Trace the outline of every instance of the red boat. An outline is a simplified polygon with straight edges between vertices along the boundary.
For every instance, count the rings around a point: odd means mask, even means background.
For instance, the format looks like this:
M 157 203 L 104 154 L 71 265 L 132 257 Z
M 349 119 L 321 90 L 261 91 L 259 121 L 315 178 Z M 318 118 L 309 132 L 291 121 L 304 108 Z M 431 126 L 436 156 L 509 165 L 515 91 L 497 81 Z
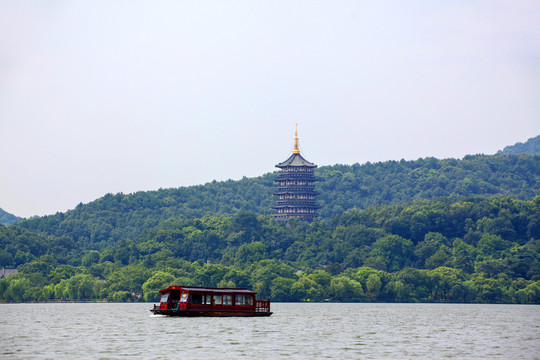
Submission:
M 268 316 L 272 315 L 270 308 L 270 300 L 256 300 L 256 293 L 245 288 L 217 288 L 169 286 L 168 288 L 160 290 L 161 295 L 160 304 L 149 310 L 155 314 L 174 316 L 182 316 L 186 317 L 205 316 L 223 317 L 228 316 Z

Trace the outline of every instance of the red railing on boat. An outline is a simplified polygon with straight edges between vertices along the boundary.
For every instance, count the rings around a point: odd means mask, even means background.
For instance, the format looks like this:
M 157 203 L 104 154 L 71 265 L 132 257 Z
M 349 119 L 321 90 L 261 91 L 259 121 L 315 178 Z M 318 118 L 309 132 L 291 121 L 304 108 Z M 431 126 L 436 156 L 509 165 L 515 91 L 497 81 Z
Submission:
M 270 300 L 256 300 L 256 312 L 270 312 Z
M 194 305 L 189 306 L 185 303 L 161 303 L 159 304 L 154 304 L 154 310 L 160 309 L 163 310 L 167 309 L 175 311 L 182 310 L 186 310 L 191 307 L 194 311 L 195 309 L 214 310 L 218 310 L 218 308 L 221 310 L 237 310 L 237 307 L 232 308 L 228 306 L 211 306 L 211 307 L 203 305 L 202 306 Z M 255 300 L 255 312 L 270 312 L 270 300 Z
M 177 303 L 166 303 L 154 304 L 154 310 L 161 309 L 161 310 L 165 310 L 169 309 L 177 311 L 180 310 L 186 310 L 187 308 L 187 304 L 185 303 L 181 303 L 175 302 Z

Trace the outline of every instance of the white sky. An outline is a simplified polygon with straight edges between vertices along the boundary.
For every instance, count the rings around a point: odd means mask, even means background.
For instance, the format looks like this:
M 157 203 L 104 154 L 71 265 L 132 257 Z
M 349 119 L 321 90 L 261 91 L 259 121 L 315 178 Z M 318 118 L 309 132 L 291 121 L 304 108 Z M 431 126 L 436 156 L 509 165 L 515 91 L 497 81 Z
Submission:
M 505 146 L 540 135 L 540 1 L 432 1 L 344 1 L 287 0 L 143 1 L 22 1 L 0 0 L 0 208 L 19 216 L 54 214 L 93 200 L 109 192 L 131 192 L 258 176 L 275 170 L 274 165 L 286 159 L 292 148 L 295 125 L 298 121 L 302 154 L 317 165 L 349 164 L 424 157 L 457 158 L 476 153 L 492 154 Z

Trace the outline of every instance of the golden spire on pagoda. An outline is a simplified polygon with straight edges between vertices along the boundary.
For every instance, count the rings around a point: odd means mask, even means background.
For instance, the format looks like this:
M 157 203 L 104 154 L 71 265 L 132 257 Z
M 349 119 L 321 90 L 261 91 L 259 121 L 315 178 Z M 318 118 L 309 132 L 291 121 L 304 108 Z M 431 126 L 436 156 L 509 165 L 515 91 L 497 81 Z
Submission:
M 298 128 L 298 124 L 296 123 L 295 137 L 294 140 L 294 148 L 292 152 L 294 154 L 300 154 L 299 145 L 298 133 L 297 128 Z

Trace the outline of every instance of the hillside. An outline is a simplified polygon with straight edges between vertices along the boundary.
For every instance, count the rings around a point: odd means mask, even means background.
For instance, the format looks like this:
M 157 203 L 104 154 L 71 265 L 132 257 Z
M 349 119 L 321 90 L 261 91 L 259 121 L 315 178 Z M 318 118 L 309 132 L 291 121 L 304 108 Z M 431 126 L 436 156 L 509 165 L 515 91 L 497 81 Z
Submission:
M 9 226 L 0 225 L 0 267 L 17 267 L 19 273 L 0 280 L 0 301 L 24 301 L 66 299 L 124 301 L 156 301 L 157 290 L 173 283 L 203 286 L 246 286 L 277 301 L 399 301 L 521 303 L 540 303 L 540 155 L 468 155 L 462 160 L 431 158 L 407 161 L 327 166 L 318 169 L 321 219 L 312 223 L 293 220 L 286 222 L 275 221 L 270 215 L 275 174 L 237 181 L 213 182 L 204 185 L 129 194 L 110 194 L 64 213 L 24 220 Z
M 17 222 L 23 219 L 7 212 L 0 208 L 0 224 L 5 225 L 9 225 Z
M 382 163 L 326 166 L 317 169 L 316 175 L 320 178 L 317 189 L 321 194 L 318 201 L 321 206 L 320 214 L 323 219 L 339 215 L 350 208 L 365 209 L 371 206 L 411 203 L 416 200 L 441 198 L 458 199 L 465 196 L 486 196 L 499 195 L 512 196 L 518 199 L 530 199 L 540 193 L 540 155 L 477 155 L 467 156 L 463 160 L 429 158 L 412 161 L 390 161 Z M 266 215 L 270 214 L 274 200 L 271 195 L 275 188 L 273 182 L 275 175 L 270 173 L 259 177 L 235 181 L 213 182 L 198 186 L 175 188 L 129 194 L 108 194 L 88 204 L 79 204 L 74 210 L 49 216 L 24 220 L 16 226 L 48 235 L 66 236 L 84 248 L 105 249 L 124 239 L 135 239 L 148 229 L 169 218 L 201 218 L 205 216 L 231 215 L 243 210 Z
M 147 230 L 138 238 L 119 241 L 115 246 L 103 251 L 88 250 L 68 237 L 45 236 L 14 226 L 0 228 L 0 263 L 11 266 L 18 265 L 19 273 L 0 280 L 0 300 L 13 301 L 49 300 L 65 298 L 82 300 L 105 299 L 112 301 L 155 301 L 158 295 L 157 290 L 174 283 L 186 285 L 244 287 L 254 288 L 263 298 L 270 297 L 275 301 L 393 301 L 520 303 L 540 303 L 540 195 L 531 200 L 518 200 L 506 197 L 479 197 L 453 201 L 448 200 L 418 201 L 412 204 L 371 207 L 365 210 L 351 210 L 334 217 L 311 223 L 300 221 L 279 222 L 270 217 L 242 211 L 233 216 L 213 216 L 200 219 L 168 219 Z
M 513 145 L 507 146 L 504 149 L 497 152 L 497 155 L 520 154 L 540 154 L 540 135 L 535 137 L 528 139 L 528 141 L 524 143 L 519 142 Z

